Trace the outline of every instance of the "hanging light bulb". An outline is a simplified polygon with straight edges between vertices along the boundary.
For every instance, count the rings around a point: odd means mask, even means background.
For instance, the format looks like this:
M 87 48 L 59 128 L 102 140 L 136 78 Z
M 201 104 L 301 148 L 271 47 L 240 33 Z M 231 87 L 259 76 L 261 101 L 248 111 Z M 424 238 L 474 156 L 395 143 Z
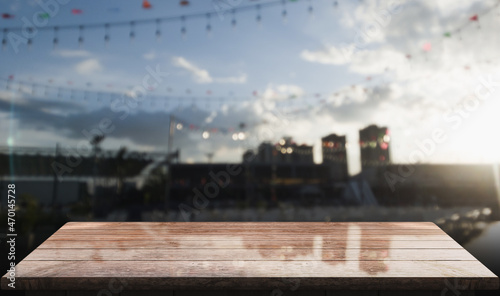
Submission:
M 4 51 L 6 49 L 7 43 L 7 37 L 8 29 L 3 29 L 2 47 L 2 51 Z
M 161 28 L 160 30 L 161 25 L 161 21 L 162 20 L 158 19 L 156 21 L 156 33 L 155 31 L 156 40 L 159 41 L 161 40 Z
M 284 0 L 282 0 L 282 4 L 283 8 L 282 13 L 282 19 L 283 23 L 286 23 L 287 21 L 287 16 L 286 1 Z
M 181 32 L 183 40 L 184 40 L 187 32 L 185 25 L 185 16 L 181 16 L 181 24 L 182 22 Z
M 58 26 L 54 27 L 54 31 L 53 46 L 54 51 L 57 47 L 59 41 L 58 40 L 58 27 L 56 27 Z
M 259 25 L 260 27 L 261 25 L 261 19 L 262 21 L 260 10 L 260 5 L 258 5 L 256 6 L 257 12 L 256 20 Z
M 83 34 L 84 26 L 79 26 L 79 33 L 78 44 L 80 49 L 82 48 L 84 41 Z
M 132 21 L 130 23 L 130 34 L 129 32 L 130 41 L 133 42 L 135 38 L 135 34 L 134 27 L 135 23 L 136 22 Z
M 206 15 L 207 19 L 207 23 L 206 28 L 207 36 L 210 37 L 211 33 L 211 28 L 212 30 L 210 20 L 210 13 L 207 13 Z
M 208 131 L 204 131 L 202 134 L 203 139 L 208 139 L 210 137 L 210 133 Z
M 109 33 L 109 24 L 105 24 L 105 37 L 104 35 L 105 46 L 108 47 L 109 45 L 110 38 Z
M 236 20 L 235 15 L 236 10 L 234 8 L 232 11 L 232 19 L 231 23 L 233 30 L 236 28 L 236 24 L 237 24 Z
M 311 2 L 308 8 L 308 12 L 310 17 L 313 18 L 314 18 L 314 10 Z

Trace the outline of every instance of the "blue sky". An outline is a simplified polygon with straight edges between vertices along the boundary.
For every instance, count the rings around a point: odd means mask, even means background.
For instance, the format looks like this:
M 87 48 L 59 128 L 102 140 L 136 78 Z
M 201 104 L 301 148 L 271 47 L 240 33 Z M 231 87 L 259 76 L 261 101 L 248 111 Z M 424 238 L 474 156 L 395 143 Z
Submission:
M 160 23 L 161 39 L 156 41 L 156 22 L 134 25 L 135 39 L 130 41 L 130 25 L 114 26 L 115 22 L 214 12 L 218 1 L 191 1 L 189 6 L 181 7 L 178 1 L 150 1 L 152 9 L 142 9 L 142 1 L 73 1 L 60 6 L 59 12 L 48 20 L 48 26 L 85 25 L 83 47 L 78 46 L 79 29 L 59 29 L 57 48 L 53 47 L 54 30 L 41 30 L 34 35 L 32 48 L 22 45 L 16 53 L 11 43 L 0 54 L 0 77 L 6 79 L 13 74 L 10 90 L 0 81 L 0 138 L 4 145 L 54 147 L 56 142 L 74 149 L 85 137 L 81 131 L 94 129 L 104 117 L 110 119 L 115 127 L 102 144 L 104 148 L 111 149 L 126 146 L 132 149 L 164 151 L 167 144 L 168 114 L 173 114 L 187 124 L 193 124 L 201 128 L 191 131 L 186 126 L 174 134 L 174 147 L 181 149 L 181 159 L 185 162 L 206 161 L 205 153 L 214 153 L 213 161 L 239 161 L 245 148 L 256 148 L 262 140 L 278 141 L 282 136 L 290 135 L 299 143 L 314 145 L 315 161 L 321 163 L 320 138 L 330 133 L 347 134 L 349 143 L 348 158 L 351 174 L 359 170 L 358 130 L 372 123 L 388 126 L 392 133 L 391 151 L 394 162 L 498 162 L 500 140 L 492 135 L 492 128 L 500 124 L 496 111 L 499 106 L 497 92 L 493 89 L 487 99 L 473 98 L 481 79 L 500 81 L 498 68 L 500 44 L 495 29 L 500 23 L 498 1 L 339 1 L 335 8 L 332 1 L 286 1 L 287 21 L 282 20 L 283 5 L 260 8 L 261 22 L 257 22 L 257 9 L 237 11 L 245 7 L 274 1 L 225 1 L 235 5 L 237 26 L 232 28 L 232 11 L 210 17 L 211 35 L 207 35 L 207 18 L 185 19 L 186 35 L 182 37 L 180 20 Z M 141 106 L 129 105 L 129 114 L 122 120 L 112 101 L 126 93 L 133 102 L 132 88 L 142 84 L 148 67 L 168 73 L 154 89 L 148 91 Z M 1 1 L 0 12 L 15 16 L 10 19 L 0 19 L 0 28 L 22 27 L 22 17 L 30 19 L 43 8 L 34 1 Z M 55 89 L 44 95 L 42 86 L 32 92 L 30 83 L 17 87 L 17 81 L 88 90 L 87 101 L 78 90 L 72 100 L 67 92 L 59 97 Z M 245 125 L 245 141 L 232 141 L 231 132 L 221 133 L 220 127 L 237 129 L 242 121 Z M 428 143 L 436 129 L 444 130 L 445 140 L 431 145 L 428 152 L 421 143 Z M 105 47 L 103 25 L 91 29 L 87 25 L 111 23 L 109 31 L 110 43 Z M 202 138 L 202 131 L 220 128 L 207 139 Z M 475 14 L 479 14 L 479 23 L 468 20 Z M 74 16 L 71 9 L 80 9 L 82 13 Z M 452 32 L 451 38 L 443 37 L 444 32 Z M 101 92 L 102 100 L 98 101 L 96 92 Z M 166 97 L 174 99 L 165 106 Z M 312 16 L 307 10 L 312 5 Z

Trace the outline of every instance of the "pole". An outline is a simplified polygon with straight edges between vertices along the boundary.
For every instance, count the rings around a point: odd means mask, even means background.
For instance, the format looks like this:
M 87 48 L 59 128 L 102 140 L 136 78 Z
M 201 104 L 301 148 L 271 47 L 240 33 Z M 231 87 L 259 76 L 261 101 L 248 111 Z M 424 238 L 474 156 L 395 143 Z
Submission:
M 173 138 L 175 129 L 175 117 L 171 115 L 169 117 L 169 132 L 168 137 L 167 156 L 167 162 L 169 163 L 170 158 L 170 154 L 172 153 L 173 142 Z
M 494 163 L 493 165 L 492 163 L 493 170 L 493 174 L 496 190 L 497 195 L 498 207 L 496 211 L 496 214 L 492 215 L 494 216 L 494 219 L 499 219 L 500 215 L 500 171 L 499 173 L 500 168 L 500 164 L 496 163 Z
M 55 204 L 57 200 L 58 183 L 59 181 L 58 177 L 56 172 L 54 171 L 53 185 L 52 200 L 52 209 L 56 208 L 55 207 Z M 60 144 L 56 143 L 55 152 L 55 161 L 58 161 L 59 153 L 59 145 Z
M 169 128 L 168 139 L 167 150 L 166 163 L 167 169 L 165 179 L 165 202 L 164 206 L 166 215 L 168 213 L 170 194 L 170 170 L 171 156 L 173 144 L 173 137 L 175 129 L 175 121 L 174 123 L 175 118 L 170 113 L 169 118 Z

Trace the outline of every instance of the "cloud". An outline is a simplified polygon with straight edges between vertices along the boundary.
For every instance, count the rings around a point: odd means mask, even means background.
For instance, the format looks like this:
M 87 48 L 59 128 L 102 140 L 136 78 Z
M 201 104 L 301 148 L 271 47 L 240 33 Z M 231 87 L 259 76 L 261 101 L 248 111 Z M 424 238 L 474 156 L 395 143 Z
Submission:
M 152 60 L 156 58 L 157 56 L 156 52 L 154 51 L 150 51 L 146 53 L 143 56 L 144 59 L 148 60 Z
M 173 60 L 173 64 L 178 67 L 182 68 L 188 71 L 192 74 L 194 80 L 198 83 L 209 83 L 213 82 L 213 78 L 210 75 L 208 71 L 200 68 L 196 66 L 182 57 L 174 57 Z
M 313 51 L 307 50 L 303 50 L 300 55 L 301 58 L 306 61 L 311 62 L 325 64 L 340 65 L 345 64 L 348 60 L 348 55 L 347 57 L 348 52 L 342 49 L 337 48 L 334 46 L 326 46 L 323 50 Z
M 223 83 L 238 84 L 242 84 L 247 82 L 247 75 L 243 73 L 237 76 L 229 77 L 212 77 L 208 70 L 203 69 L 197 66 L 183 57 L 175 57 L 171 60 L 175 66 L 182 68 L 190 72 L 195 82 L 203 84 L 208 83 Z
M 269 84 L 265 90 L 262 95 L 262 99 L 267 100 L 283 101 L 292 98 L 296 98 L 301 97 L 306 93 L 301 87 L 296 85 L 286 84 L 277 85 Z
M 54 51 L 53 54 L 54 55 L 65 58 L 70 58 L 85 57 L 89 57 L 91 56 L 90 52 L 89 52 L 85 50 L 56 50 L 58 51 Z
M 213 81 L 219 83 L 229 83 L 238 84 L 242 84 L 247 82 L 247 75 L 245 74 L 240 74 L 239 76 L 220 78 L 213 78 Z
M 98 60 L 94 58 L 90 58 L 92 59 L 87 59 L 77 64 L 76 63 L 75 69 L 77 73 L 84 75 L 89 75 L 93 74 L 102 70 L 102 66 Z

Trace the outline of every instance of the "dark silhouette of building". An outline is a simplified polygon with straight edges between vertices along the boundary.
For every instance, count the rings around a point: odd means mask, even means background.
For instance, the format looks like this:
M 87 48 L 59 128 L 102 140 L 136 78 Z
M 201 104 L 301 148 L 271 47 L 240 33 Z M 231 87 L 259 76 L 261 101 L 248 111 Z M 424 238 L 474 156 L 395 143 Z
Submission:
M 293 142 L 291 137 L 285 137 L 274 145 L 268 142 L 261 143 L 259 146 L 256 161 L 262 163 L 313 163 L 313 147 L 304 144 L 302 145 L 298 145 L 294 142 Z
M 441 208 L 462 207 L 483 207 L 488 208 L 493 212 L 492 217 L 496 219 L 500 218 L 499 203 L 497 193 L 494 166 L 477 164 L 390 164 L 367 167 L 360 173 L 360 177 L 368 183 L 380 205 L 393 207 L 412 206 L 437 207 Z
M 324 164 L 333 163 L 347 163 L 346 146 L 346 136 L 339 136 L 335 134 L 331 134 L 322 138 L 322 150 L 323 162 Z
M 263 163 L 255 161 L 250 161 L 239 164 L 234 163 L 200 164 L 170 164 L 169 171 L 171 176 L 170 197 L 170 207 L 176 208 L 181 202 L 192 206 L 194 198 L 198 202 L 204 200 L 203 196 L 210 199 L 209 207 L 235 206 L 239 203 L 246 203 L 256 205 L 259 201 L 276 202 L 283 201 L 295 203 L 300 205 L 319 204 L 330 204 L 339 203 L 348 177 L 337 165 L 329 165 L 309 163 Z
M 347 160 L 346 148 L 347 144 L 345 136 L 339 136 L 335 134 L 331 134 L 322 138 L 322 148 L 323 164 L 337 167 L 344 173 L 342 174 L 348 175 Z
M 359 131 L 359 141 L 361 152 L 361 160 L 362 168 L 364 167 L 377 165 L 390 164 L 390 140 L 389 131 L 387 127 L 379 127 L 375 125 L 371 125 Z
M 252 149 L 248 149 L 243 155 L 242 160 L 243 163 L 246 163 L 254 161 L 257 156 L 253 150 Z

